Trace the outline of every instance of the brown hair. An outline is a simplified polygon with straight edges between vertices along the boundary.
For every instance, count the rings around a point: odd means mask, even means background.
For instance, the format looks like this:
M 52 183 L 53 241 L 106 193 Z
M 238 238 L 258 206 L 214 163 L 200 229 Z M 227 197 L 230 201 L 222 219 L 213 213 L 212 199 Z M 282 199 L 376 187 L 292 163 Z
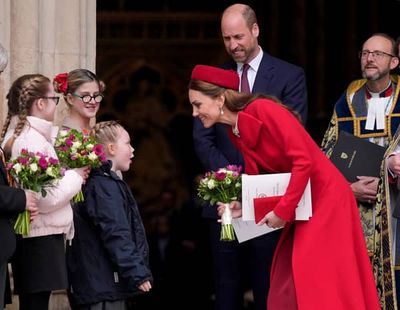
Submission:
M 247 26 L 251 29 L 253 26 L 253 25 L 257 23 L 257 19 L 256 15 L 254 11 L 250 6 L 246 5 L 244 5 L 244 10 L 243 8 L 242 15 L 243 17 L 246 22 Z
M 269 99 L 275 102 L 291 112 L 300 120 L 301 120 L 299 113 L 295 111 L 283 104 L 280 100 L 275 97 L 262 94 L 240 93 L 234 90 L 228 89 L 223 88 L 210 83 L 199 80 L 190 80 L 188 88 L 194 90 L 198 91 L 214 99 L 224 93 L 225 101 L 224 105 L 231 111 L 236 112 L 244 110 L 248 104 L 257 99 Z
M 389 35 L 385 33 L 374 33 L 370 38 L 377 36 L 380 37 L 384 38 L 391 42 L 392 47 L 391 50 L 392 55 L 398 57 L 398 44 L 396 44 L 396 41 Z M 366 42 L 364 42 L 363 47 L 365 43 Z
M 8 113 L 0 137 L 0 143 L 2 143 L 9 126 L 12 116 L 18 116 L 19 120 L 14 131 L 12 138 L 10 138 L 5 147 L 5 153 L 10 154 L 12 146 L 15 140 L 20 134 L 27 122 L 26 118 L 29 114 L 33 104 L 36 100 L 46 96 L 49 90 L 50 80 L 46 77 L 40 74 L 31 74 L 27 75 L 24 75 L 15 80 L 10 88 L 9 92 L 6 97 L 8 101 Z
M 57 81 L 53 80 L 53 85 L 56 92 L 64 95 L 64 97 L 69 93 L 75 93 L 76 91 L 82 84 L 90 82 L 97 82 L 98 86 L 101 93 L 105 90 L 105 83 L 98 78 L 94 73 L 89 70 L 85 69 L 76 69 L 69 72 L 67 78 L 67 83 L 68 87 L 65 93 L 60 89 L 60 85 Z
M 230 11 L 237 7 L 241 8 L 240 9 L 240 12 L 248 27 L 250 29 L 252 28 L 254 24 L 257 24 L 257 18 L 255 12 L 249 5 L 243 4 L 234 4 L 226 8 L 222 14 L 223 17 L 225 13 Z

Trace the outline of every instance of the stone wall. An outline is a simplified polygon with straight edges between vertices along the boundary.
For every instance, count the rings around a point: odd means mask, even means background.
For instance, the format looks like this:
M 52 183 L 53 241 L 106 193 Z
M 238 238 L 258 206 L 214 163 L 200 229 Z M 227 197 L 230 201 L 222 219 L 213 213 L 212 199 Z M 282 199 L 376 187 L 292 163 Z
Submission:
M 96 54 L 96 0 L 0 0 L 0 42 L 9 52 L 9 65 L 0 78 L 0 120 L 1 126 L 6 114 L 6 108 L 5 97 L 11 82 L 21 75 L 29 73 L 40 73 L 51 78 L 56 74 L 78 68 L 86 68 L 95 72 Z M 57 110 L 56 122 L 60 122 L 66 107 L 62 103 Z

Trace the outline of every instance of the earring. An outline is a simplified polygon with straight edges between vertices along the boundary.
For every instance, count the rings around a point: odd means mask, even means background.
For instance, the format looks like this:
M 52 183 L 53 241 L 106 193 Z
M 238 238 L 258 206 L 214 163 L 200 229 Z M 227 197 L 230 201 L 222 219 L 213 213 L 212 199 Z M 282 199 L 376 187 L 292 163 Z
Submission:
M 220 109 L 220 115 L 224 115 L 224 112 L 222 106 Z

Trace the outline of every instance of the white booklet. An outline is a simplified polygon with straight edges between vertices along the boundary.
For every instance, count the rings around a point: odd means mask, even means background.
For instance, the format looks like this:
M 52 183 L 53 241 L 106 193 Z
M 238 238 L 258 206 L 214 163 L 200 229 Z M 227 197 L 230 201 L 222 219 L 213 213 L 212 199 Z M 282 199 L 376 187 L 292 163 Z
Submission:
M 276 196 L 284 195 L 290 180 L 291 173 L 281 173 L 277 174 L 270 174 L 252 175 L 242 174 L 242 217 L 244 221 L 255 219 L 254 212 L 254 206 L 253 199 L 258 198 Z M 296 209 L 296 220 L 308 220 L 312 215 L 311 188 L 309 179 L 303 195 Z
M 253 198 L 273 196 L 284 195 L 290 179 L 291 173 L 283 173 L 281 174 L 249 175 L 245 174 L 242 175 L 242 218 L 234 219 L 232 222 L 238 241 L 243 242 L 275 230 L 265 225 L 258 226 L 255 222 Z M 296 220 L 308 220 L 312 215 L 311 188 L 309 180 L 305 190 L 305 191 L 296 210 Z
M 266 225 L 257 225 L 254 220 L 245 221 L 241 218 L 234 218 L 236 219 L 232 219 L 232 224 L 237 238 L 239 243 L 252 239 L 278 229 L 275 228 L 271 228 Z

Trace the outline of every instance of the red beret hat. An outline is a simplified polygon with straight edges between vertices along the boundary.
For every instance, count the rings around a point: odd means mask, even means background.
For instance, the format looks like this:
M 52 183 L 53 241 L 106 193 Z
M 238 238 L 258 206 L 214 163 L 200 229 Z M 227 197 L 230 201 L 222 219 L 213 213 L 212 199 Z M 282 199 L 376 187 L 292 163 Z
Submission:
M 199 80 L 213 84 L 224 88 L 231 89 L 238 91 L 239 87 L 239 81 L 240 83 L 239 77 L 236 71 L 232 70 L 227 70 L 220 68 L 211 66 L 203 65 L 196 65 L 192 71 L 191 78 L 193 80 Z

